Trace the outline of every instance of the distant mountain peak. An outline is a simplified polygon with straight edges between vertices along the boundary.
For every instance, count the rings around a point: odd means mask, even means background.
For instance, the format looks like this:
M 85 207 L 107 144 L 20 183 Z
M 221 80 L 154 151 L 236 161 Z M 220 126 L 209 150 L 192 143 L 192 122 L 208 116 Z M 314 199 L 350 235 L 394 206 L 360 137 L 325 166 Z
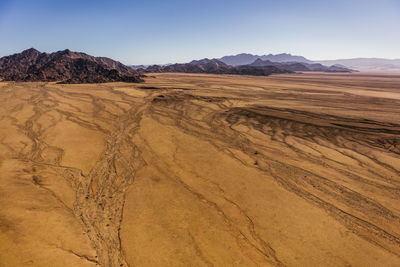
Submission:
M 28 49 L 27 49 L 21 52 L 21 54 L 25 55 L 38 54 L 42 53 L 34 48 L 30 48 Z
M 67 49 L 63 50 L 58 52 L 61 54 L 64 54 L 69 55 L 73 53 L 71 50 Z
M 213 61 L 207 58 L 203 58 L 205 59 L 196 60 L 192 60 L 189 64 L 193 64 L 195 65 L 199 64 L 212 62 Z
M 189 64 L 198 66 L 207 65 L 224 66 L 228 67 L 227 66 L 226 64 L 216 59 L 212 59 L 204 58 L 205 59 L 195 60 L 191 61 Z
M 265 61 L 260 58 L 257 58 L 254 62 L 249 65 L 253 65 L 264 64 L 266 62 L 271 62 L 269 60 L 265 60 Z
M 24 50 L 20 53 L 34 52 L 41 52 L 36 49 L 32 47 L 30 48 L 29 48 L 25 50 Z
M 285 53 L 275 54 L 275 55 L 270 53 L 271 54 L 266 55 L 269 56 L 291 56 L 293 55 L 289 53 Z

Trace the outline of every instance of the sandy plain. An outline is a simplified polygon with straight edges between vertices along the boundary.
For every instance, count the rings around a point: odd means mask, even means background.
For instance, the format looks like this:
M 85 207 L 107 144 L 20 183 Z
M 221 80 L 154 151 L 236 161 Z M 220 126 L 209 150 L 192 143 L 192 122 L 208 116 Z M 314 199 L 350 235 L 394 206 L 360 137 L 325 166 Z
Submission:
M 153 74 L 142 84 L 59 85 L 52 83 L 0 83 L 0 266 L 325 266 L 400 266 L 400 77 L 392 75 L 329 74 L 304 74 L 263 77 L 175 74 Z

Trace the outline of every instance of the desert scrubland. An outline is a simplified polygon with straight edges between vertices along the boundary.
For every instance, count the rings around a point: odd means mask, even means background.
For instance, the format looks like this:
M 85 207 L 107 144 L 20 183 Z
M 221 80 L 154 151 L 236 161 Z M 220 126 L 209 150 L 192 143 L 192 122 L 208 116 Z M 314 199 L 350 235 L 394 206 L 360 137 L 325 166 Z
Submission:
M 260 77 L 218 75 L 164 74 L 150 75 L 143 84 L 116 83 L 84 85 L 64 85 L 52 83 L 0 83 L 0 266 L 177 266 L 400 266 L 400 76 L 352 74 L 313 74 L 309 73 Z

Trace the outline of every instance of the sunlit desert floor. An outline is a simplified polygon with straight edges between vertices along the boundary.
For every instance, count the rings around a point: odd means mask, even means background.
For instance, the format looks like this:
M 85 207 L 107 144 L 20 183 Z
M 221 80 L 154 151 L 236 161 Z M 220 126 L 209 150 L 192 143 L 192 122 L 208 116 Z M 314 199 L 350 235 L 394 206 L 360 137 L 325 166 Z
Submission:
M 184 266 L 400 266 L 400 76 L 354 74 L 350 75 L 304 74 L 261 77 L 175 74 L 153 74 L 142 84 L 60 85 L 52 83 L 0 83 L 0 266 Z

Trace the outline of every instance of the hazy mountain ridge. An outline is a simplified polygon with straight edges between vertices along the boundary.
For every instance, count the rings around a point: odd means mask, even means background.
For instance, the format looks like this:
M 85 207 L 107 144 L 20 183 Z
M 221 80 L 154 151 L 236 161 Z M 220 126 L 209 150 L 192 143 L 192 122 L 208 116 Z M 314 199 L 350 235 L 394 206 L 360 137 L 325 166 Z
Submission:
M 326 64 L 331 65 L 329 64 L 342 65 L 354 69 L 365 72 L 400 72 L 400 59 L 396 59 L 374 58 L 355 58 L 353 59 L 347 59 L 329 60 L 315 61 L 322 64 Z
M 273 62 L 266 60 L 257 59 L 257 60 L 250 64 L 248 65 L 251 66 L 274 66 L 283 69 L 293 71 L 306 71 L 327 72 L 354 72 L 354 70 L 349 69 L 345 67 L 337 65 L 333 65 L 329 67 L 323 65 L 319 63 L 313 63 L 287 62 L 288 63 Z
M 400 72 L 400 59 L 371 58 L 356 58 L 348 59 L 326 60 L 310 60 L 302 56 L 297 56 L 286 53 L 278 54 L 274 55 L 272 54 L 260 56 L 246 53 L 238 54 L 237 55 L 225 56 L 219 59 L 221 61 L 229 65 L 235 66 L 242 65 L 252 64 L 255 60 L 260 59 L 264 61 L 268 60 L 272 62 L 285 63 L 293 63 L 320 64 L 332 67 L 333 70 L 337 67 L 346 68 L 364 72 Z
M 142 81 L 139 73 L 131 68 L 111 59 L 104 57 L 95 57 L 79 52 L 73 52 L 69 50 L 65 50 L 52 53 L 44 53 L 32 48 L 19 53 L 0 58 L 0 78 L 6 81 L 58 81 L 64 83 L 96 83 L 120 81 L 127 82 L 138 82 Z
M 144 69 L 152 65 L 146 65 L 140 64 L 142 65 L 128 65 L 129 67 L 135 69 L 135 70 L 140 69 Z
M 274 62 L 294 62 L 307 63 L 311 63 L 313 62 L 309 60 L 302 56 L 296 56 L 286 53 L 278 54 L 274 55 L 272 54 L 264 55 L 258 56 L 260 55 L 255 55 L 244 53 L 236 55 L 226 56 L 219 58 L 219 60 L 229 65 L 235 66 L 242 65 L 247 65 L 253 63 L 255 60 L 260 59 L 264 61 L 267 60 Z

